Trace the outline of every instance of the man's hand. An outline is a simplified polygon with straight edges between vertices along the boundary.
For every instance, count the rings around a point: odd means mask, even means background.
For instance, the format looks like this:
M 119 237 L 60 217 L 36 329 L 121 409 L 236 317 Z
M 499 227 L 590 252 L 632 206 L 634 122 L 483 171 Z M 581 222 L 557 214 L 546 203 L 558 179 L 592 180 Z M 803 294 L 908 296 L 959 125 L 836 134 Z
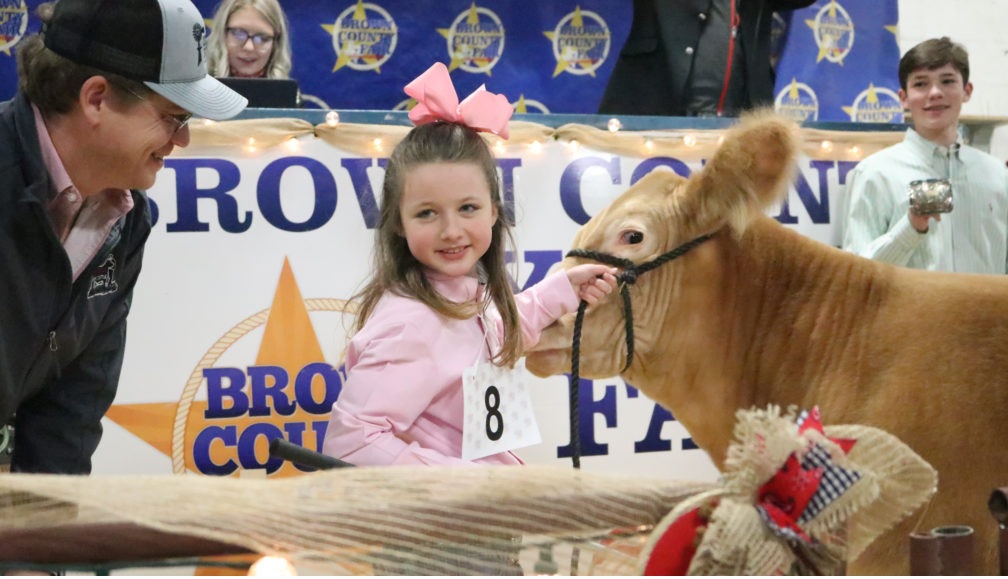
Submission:
M 918 215 L 908 210 L 908 217 L 913 228 L 920 234 L 926 234 L 929 229 L 929 220 L 934 219 L 936 222 L 941 220 L 941 214 L 936 214 Z

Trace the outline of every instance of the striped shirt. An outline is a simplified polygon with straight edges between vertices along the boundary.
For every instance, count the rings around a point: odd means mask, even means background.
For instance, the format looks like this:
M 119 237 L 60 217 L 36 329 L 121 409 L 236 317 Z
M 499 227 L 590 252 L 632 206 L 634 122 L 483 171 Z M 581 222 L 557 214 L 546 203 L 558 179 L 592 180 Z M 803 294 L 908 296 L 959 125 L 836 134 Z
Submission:
M 844 249 L 868 258 L 907 267 L 937 271 L 1004 274 L 1008 269 L 1008 168 L 993 156 L 958 142 L 949 147 L 940 146 L 922 137 L 909 128 L 903 141 L 864 159 L 848 174 L 847 183 L 849 202 L 843 244 Z M 908 187 L 910 182 L 921 179 L 949 179 L 953 194 L 953 211 L 941 216 L 941 221 L 930 220 L 927 233 L 917 233 L 908 219 Z

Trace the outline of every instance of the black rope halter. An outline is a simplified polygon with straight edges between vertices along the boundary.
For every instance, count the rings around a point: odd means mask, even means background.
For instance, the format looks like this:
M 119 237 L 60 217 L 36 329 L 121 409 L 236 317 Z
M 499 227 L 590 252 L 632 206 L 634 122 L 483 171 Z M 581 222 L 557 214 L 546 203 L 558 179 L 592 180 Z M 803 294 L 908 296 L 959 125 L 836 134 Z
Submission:
M 623 269 L 617 277 L 623 304 L 627 350 L 626 362 L 620 373 L 626 371 L 631 365 L 634 355 L 634 337 L 632 308 L 629 287 L 635 284 L 639 276 L 679 257 L 711 238 L 714 234 L 706 234 L 695 238 L 645 263 L 636 264 L 629 260 L 608 254 L 586 249 L 573 249 L 567 253 L 566 257 L 581 257 Z M 570 421 L 571 455 L 574 468 L 580 468 L 579 403 L 579 374 L 581 333 L 587 302 L 582 300 L 578 306 L 573 331 L 569 393 L 570 401 Z

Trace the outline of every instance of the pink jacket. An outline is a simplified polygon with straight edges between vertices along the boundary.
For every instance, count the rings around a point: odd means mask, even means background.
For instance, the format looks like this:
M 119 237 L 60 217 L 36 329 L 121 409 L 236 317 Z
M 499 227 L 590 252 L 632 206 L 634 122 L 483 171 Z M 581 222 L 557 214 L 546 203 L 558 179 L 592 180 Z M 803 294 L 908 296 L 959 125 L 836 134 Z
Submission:
M 489 353 L 479 316 L 464 320 L 444 318 L 417 300 L 389 293 L 382 297 L 368 322 L 349 342 L 346 360 L 346 378 L 338 399 L 334 404 L 322 451 L 356 465 L 453 464 L 523 464 L 512 452 L 500 453 L 472 461 L 461 460 L 463 409 L 462 371 L 480 361 L 489 361 Z M 558 271 L 515 297 L 526 348 L 537 343 L 543 329 L 563 314 L 576 310 L 579 300 L 564 272 Z M 472 300 L 479 288 L 475 278 L 445 279 L 428 272 L 428 277 L 437 291 L 452 301 L 460 302 Z M 496 346 L 502 339 L 501 320 L 494 309 L 485 316 L 493 327 L 488 328 L 489 341 Z

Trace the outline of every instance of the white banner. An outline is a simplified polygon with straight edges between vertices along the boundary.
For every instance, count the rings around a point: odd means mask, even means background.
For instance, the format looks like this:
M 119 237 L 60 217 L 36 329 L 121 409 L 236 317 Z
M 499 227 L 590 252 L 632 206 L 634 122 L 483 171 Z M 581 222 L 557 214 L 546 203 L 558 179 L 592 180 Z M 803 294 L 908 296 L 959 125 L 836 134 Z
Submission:
M 294 466 L 268 457 L 268 440 L 280 436 L 312 449 L 319 449 L 331 404 L 342 385 L 341 356 L 353 318 L 343 313 L 345 302 L 367 278 L 384 163 L 392 143 L 370 142 L 370 155 L 338 148 L 317 129 L 268 147 L 207 145 L 199 136 L 194 130 L 194 144 L 170 157 L 149 195 L 157 211 L 130 317 L 126 358 L 116 402 L 105 421 L 105 435 L 93 462 L 97 474 L 159 474 L 191 472 L 223 476 L 264 469 L 273 477 L 299 473 Z M 561 127 L 553 138 L 514 140 L 496 148 L 508 210 L 513 211 L 518 249 L 517 280 L 522 287 L 541 279 L 568 249 L 579 226 L 655 165 L 667 165 L 684 174 L 697 169 L 716 144 L 718 131 L 621 135 L 621 146 L 574 138 Z M 618 378 L 581 382 L 580 412 L 582 469 L 714 481 L 716 470 L 672 416 Z M 838 245 L 841 189 L 846 173 L 868 149 L 899 140 L 902 134 L 884 135 L 868 147 L 841 143 L 836 135 L 808 134 L 799 179 L 785 205 L 774 211 L 779 220 L 825 243 Z M 528 463 L 570 465 L 567 376 L 528 380 L 543 442 L 517 451 Z M 627 138 L 638 143 L 639 154 L 628 153 Z M 852 132 L 840 138 L 864 138 Z

